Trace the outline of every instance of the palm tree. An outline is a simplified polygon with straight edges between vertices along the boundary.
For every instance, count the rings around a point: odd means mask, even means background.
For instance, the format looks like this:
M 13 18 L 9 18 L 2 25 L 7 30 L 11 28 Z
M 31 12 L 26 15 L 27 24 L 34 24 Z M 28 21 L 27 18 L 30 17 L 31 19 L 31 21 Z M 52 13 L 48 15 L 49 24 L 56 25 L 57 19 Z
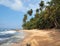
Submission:
M 31 8 L 27 13 L 31 16 L 32 15 L 33 11 Z
M 37 10 L 35 11 L 39 13 L 39 9 L 35 9 Z
M 36 9 L 36 11 L 35 18 L 39 18 L 39 9 Z
M 41 12 L 42 12 L 42 10 L 44 7 L 44 1 L 40 1 L 42 2 L 39 4 Z
M 23 22 L 26 22 L 27 18 L 27 14 L 25 14 L 23 20 Z

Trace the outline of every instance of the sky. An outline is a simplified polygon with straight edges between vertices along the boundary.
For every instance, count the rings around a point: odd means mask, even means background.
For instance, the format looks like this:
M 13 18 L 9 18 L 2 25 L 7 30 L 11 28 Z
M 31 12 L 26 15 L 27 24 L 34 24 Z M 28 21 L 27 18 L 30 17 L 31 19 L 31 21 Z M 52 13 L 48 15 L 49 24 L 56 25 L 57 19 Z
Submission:
M 22 27 L 24 14 L 26 14 L 26 13 L 29 9 L 33 9 L 34 12 L 36 8 L 39 8 L 39 5 L 37 4 L 39 4 L 41 0 L 0 0 L 0 28 L 13 28 L 17 29 L 20 28 L 21 30 Z M 47 0 L 44 1 L 46 2 Z M 33 16 L 32 15 L 32 17 L 33 17 Z M 29 16 L 29 18 L 30 18 L 30 17 Z

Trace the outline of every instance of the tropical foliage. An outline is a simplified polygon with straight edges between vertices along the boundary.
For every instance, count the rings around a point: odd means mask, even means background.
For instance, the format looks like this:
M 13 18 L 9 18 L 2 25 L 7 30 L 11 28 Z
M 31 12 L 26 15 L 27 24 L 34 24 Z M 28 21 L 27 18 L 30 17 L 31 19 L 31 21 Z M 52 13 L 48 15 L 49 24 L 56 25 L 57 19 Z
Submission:
M 27 19 L 27 15 L 25 14 L 23 19 L 23 23 L 24 22 L 22 26 L 23 26 L 23 29 L 47 29 L 56 28 L 60 28 L 60 0 L 51 0 L 51 1 L 46 3 L 49 5 L 45 5 L 44 1 L 41 1 L 39 5 L 41 7 L 38 9 L 36 9 L 36 12 L 34 16 L 36 16 L 32 18 L 28 21 L 26 21 Z M 33 10 L 32 9 L 28 11 L 27 14 L 30 16 L 32 16 Z

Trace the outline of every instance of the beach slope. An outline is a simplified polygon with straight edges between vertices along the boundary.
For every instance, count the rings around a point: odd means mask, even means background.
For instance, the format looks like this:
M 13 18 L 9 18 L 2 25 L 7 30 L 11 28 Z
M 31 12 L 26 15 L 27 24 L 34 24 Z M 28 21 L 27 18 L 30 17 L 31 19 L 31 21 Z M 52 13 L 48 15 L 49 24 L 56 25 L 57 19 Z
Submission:
M 30 44 L 32 46 L 60 46 L 60 30 L 54 29 L 50 30 L 23 30 L 23 32 L 26 32 L 26 35 L 23 41 L 18 43 L 15 43 L 11 46 L 27 46 L 27 44 Z

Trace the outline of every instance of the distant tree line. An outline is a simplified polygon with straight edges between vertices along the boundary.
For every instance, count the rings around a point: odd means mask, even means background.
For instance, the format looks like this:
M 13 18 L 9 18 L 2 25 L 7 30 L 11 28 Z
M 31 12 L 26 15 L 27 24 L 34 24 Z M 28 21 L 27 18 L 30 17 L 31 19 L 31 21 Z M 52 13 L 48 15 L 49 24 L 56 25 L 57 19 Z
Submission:
M 28 16 L 27 18 L 28 14 L 30 16 L 32 16 L 33 10 L 31 8 L 28 12 L 27 10 L 27 14 L 24 15 L 23 22 L 23 26 L 22 24 L 23 29 L 45 29 L 58 28 L 60 29 L 60 0 L 51 0 L 51 1 L 46 3 L 49 5 L 45 5 L 44 1 L 41 1 L 39 4 L 40 8 L 36 9 L 36 13 L 35 13 L 34 17 L 32 17 L 28 22 L 27 20 Z

